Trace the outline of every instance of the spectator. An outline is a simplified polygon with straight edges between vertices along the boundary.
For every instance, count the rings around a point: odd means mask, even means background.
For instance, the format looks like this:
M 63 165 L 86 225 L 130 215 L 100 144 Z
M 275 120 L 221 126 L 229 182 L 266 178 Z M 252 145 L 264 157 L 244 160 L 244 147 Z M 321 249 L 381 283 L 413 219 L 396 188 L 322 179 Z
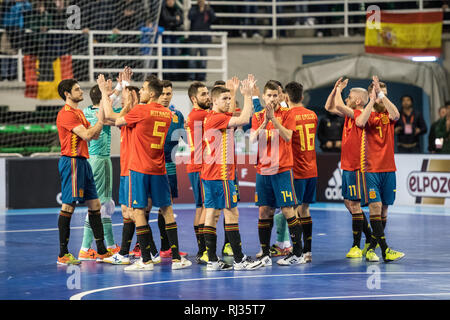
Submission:
M 181 9 L 175 4 L 175 0 L 165 0 L 165 3 L 162 5 L 161 10 L 159 25 L 165 29 L 165 31 L 180 31 L 183 24 L 183 13 Z M 180 44 L 180 37 L 172 35 L 163 36 L 163 43 L 176 44 Z M 176 56 L 180 55 L 180 48 L 163 48 L 163 55 L 168 56 Z M 179 61 L 173 60 L 164 60 L 163 63 L 163 68 L 177 68 L 179 65 Z M 167 80 L 174 80 L 178 78 L 178 75 L 174 73 L 163 75 L 163 78 Z
M 12 51 L 16 54 L 17 50 L 25 48 L 25 25 L 27 13 L 31 11 L 32 7 L 29 1 L 23 0 L 5 0 L 2 4 L 3 14 L 2 21 L 2 25 L 6 30 L 3 46 L 7 48 L 9 46 Z M 12 80 L 17 78 L 17 63 L 16 59 L 1 59 L 1 75 L 3 80 Z
M 215 20 L 216 18 L 214 10 L 207 4 L 206 5 L 205 0 L 198 0 L 196 6 L 192 6 L 189 12 L 188 17 L 191 23 L 190 26 L 190 31 L 211 31 L 211 25 Z M 211 36 L 200 35 L 202 36 L 190 36 L 190 42 L 195 43 L 202 44 L 211 43 Z M 204 60 L 197 61 L 193 60 L 189 60 L 189 68 L 206 69 L 206 61 Z M 191 73 L 189 77 L 189 81 L 193 81 L 197 80 L 202 82 L 206 80 L 206 73 Z M 191 48 L 190 52 L 190 56 L 197 56 L 198 53 L 201 56 L 207 56 L 207 48 L 197 48 Z
M 53 18 L 46 6 L 46 2 L 42 0 L 36 3 L 36 7 L 32 12 L 30 23 L 30 27 L 33 33 L 31 37 L 33 45 L 32 46 L 32 54 L 37 56 L 39 60 L 39 68 L 37 72 L 38 76 L 38 81 L 53 81 L 53 60 L 56 58 L 51 50 L 52 40 L 47 31 L 53 27 Z
M 53 23 L 53 29 L 60 30 L 65 30 L 67 27 L 67 5 L 65 0 L 53 0 L 47 9 L 50 13 L 52 17 Z M 52 34 L 48 36 L 52 39 L 50 41 L 52 46 L 51 50 L 55 53 L 55 56 L 62 56 L 69 53 L 68 44 L 69 46 L 70 35 L 64 34 Z
M 446 117 L 447 112 L 447 108 L 449 108 L 450 106 L 450 101 L 447 101 L 443 107 L 442 105 L 439 109 L 439 119 L 432 124 L 430 128 L 428 149 L 430 153 L 436 153 L 440 150 L 437 149 L 436 142 L 436 129 L 440 121 Z
M 443 154 L 450 154 L 450 104 L 447 104 L 446 109 L 446 115 L 444 118 L 440 119 L 436 125 L 435 132 L 437 140 L 438 138 L 439 144 L 437 141 L 436 146 L 437 152 Z
M 421 153 L 420 136 L 427 132 L 427 127 L 423 118 L 421 114 L 414 111 L 413 106 L 413 98 L 407 95 L 401 96 L 401 102 L 402 108 L 400 112 L 400 118 L 395 126 L 395 133 L 398 138 L 397 145 L 399 153 Z
M 323 152 L 341 152 L 342 133 L 344 124 L 344 118 L 338 116 L 328 112 L 326 112 L 326 115 L 320 119 L 318 127 L 318 138 L 320 142 L 320 147 Z
M 142 33 L 140 43 L 145 44 L 156 43 L 156 38 L 164 32 L 164 28 L 158 26 L 157 28 L 156 35 L 155 32 L 156 22 L 152 22 L 151 20 L 147 20 L 146 25 L 140 28 L 140 30 Z M 141 52 L 142 56 L 153 56 L 153 48 L 147 47 L 142 47 Z M 144 69 L 154 68 L 156 62 L 155 60 L 147 59 L 144 62 Z M 146 78 L 152 73 L 146 73 L 145 78 Z

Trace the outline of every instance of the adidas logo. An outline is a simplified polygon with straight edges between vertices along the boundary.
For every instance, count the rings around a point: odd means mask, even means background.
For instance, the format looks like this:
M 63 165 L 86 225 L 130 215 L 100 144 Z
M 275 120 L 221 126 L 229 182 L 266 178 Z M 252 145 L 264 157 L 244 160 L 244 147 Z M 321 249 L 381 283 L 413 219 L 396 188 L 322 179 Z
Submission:
M 337 167 L 333 173 L 333 175 L 328 181 L 328 186 L 325 190 L 325 196 L 327 200 L 343 200 L 342 193 L 342 171 L 340 168 L 340 162 L 339 162 Z

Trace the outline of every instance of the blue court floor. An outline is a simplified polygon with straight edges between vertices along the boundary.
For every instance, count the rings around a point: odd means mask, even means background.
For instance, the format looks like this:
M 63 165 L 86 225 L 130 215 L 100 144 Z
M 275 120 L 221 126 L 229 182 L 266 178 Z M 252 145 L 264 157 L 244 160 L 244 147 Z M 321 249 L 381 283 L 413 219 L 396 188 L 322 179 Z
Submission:
M 56 261 L 59 248 L 57 222 L 59 209 L 12 210 L 0 211 L 0 299 L 39 300 L 110 300 L 266 300 L 270 299 L 291 300 L 341 300 L 374 299 L 379 300 L 450 299 L 450 231 L 450 208 L 391 207 L 386 230 L 387 242 L 393 248 L 405 252 L 406 256 L 400 261 L 388 263 L 369 263 L 363 260 L 352 260 L 344 258 L 352 243 L 351 217 L 341 204 L 319 204 L 312 205 L 311 212 L 313 221 L 312 264 L 285 267 L 278 266 L 274 257 L 273 266 L 253 271 L 236 271 L 207 272 L 205 266 L 196 264 L 194 258 L 197 249 L 193 227 L 194 208 L 190 205 L 177 205 L 173 208 L 177 218 L 180 249 L 187 252 L 193 264 L 190 269 L 171 271 L 170 260 L 164 260 L 152 272 L 132 273 L 123 271 L 124 266 L 117 266 L 93 262 L 83 262 L 80 267 L 57 266 Z M 257 226 L 257 208 L 250 204 L 240 204 L 240 229 L 244 253 L 254 257 L 259 250 Z M 78 208 L 73 216 L 69 250 L 77 257 L 81 243 L 85 213 L 83 208 Z M 118 207 L 113 217 L 113 229 L 116 242 L 121 243 L 122 220 Z M 150 223 L 156 243 L 159 248 L 159 232 L 156 221 L 157 215 L 153 212 L 150 216 Z M 223 243 L 222 217 L 218 229 L 218 251 Z M 272 233 L 272 244 L 276 239 L 275 227 Z M 377 255 L 382 256 L 377 248 Z

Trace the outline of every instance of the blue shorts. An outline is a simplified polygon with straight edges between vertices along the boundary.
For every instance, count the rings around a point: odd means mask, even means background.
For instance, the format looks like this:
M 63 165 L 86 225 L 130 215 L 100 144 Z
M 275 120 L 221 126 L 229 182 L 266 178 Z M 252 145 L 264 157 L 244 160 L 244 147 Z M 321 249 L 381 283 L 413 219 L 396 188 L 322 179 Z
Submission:
M 240 199 L 239 184 L 238 177 L 238 173 L 236 168 L 235 177 L 235 178 L 234 182 L 237 195 L 237 200 L 239 203 Z
M 200 176 L 200 172 L 191 172 L 193 173 L 188 173 L 188 177 L 190 181 L 194 196 L 194 201 L 196 205 L 196 208 L 200 208 L 203 206 L 202 189 Z
M 130 170 L 130 185 L 131 203 L 131 207 L 140 209 L 148 207 L 148 198 L 152 199 L 152 206 L 159 207 L 166 207 L 172 204 L 170 187 L 167 175 L 149 175 Z
M 294 181 L 295 193 L 297 197 L 298 203 L 298 205 L 305 203 L 311 204 L 316 202 L 316 193 L 317 177 L 312 177 L 314 178 L 300 179 L 295 179 Z
M 360 201 L 364 196 L 364 191 L 361 185 L 361 173 L 359 170 L 353 171 L 349 171 L 343 170 L 342 179 L 342 195 L 345 200 Z
M 202 180 L 203 193 L 205 208 L 212 208 L 220 210 L 225 208 L 229 209 L 233 208 L 237 206 L 237 197 L 236 188 L 233 180 L 224 181 L 220 180 Z
M 119 196 L 119 204 L 124 205 L 128 207 L 130 207 L 130 205 L 129 200 L 130 202 L 129 195 L 129 176 L 120 176 Z
M 273 175 L 264 175 L 256 174 L 256 187 L 255 200 L 256 206 L 268 206 L 274 208 L 289 207 L 298 205 L 298 203 L 295 191 L 293 174 L 292 169 L 284 172 Z
M 395 172 L 384 172 L 376 173 L 366 172 L 361 175 L 362 186 L 364 190 L 365 196 L 361 200 L 361 205 L 365 206 L 370 203 L 378 202 L 382 202 L 383 205 L 391 205 L 394 203 L 396 194 L 396 176 Z
M 167 175 L 171 192 L 171 195 L 172 199 L 177 198 L 178 198 L 178 192 L 177 179 L 177 175 L 175 174 L 173 175 Z
M 75 202 L 79 202 L 82 203 L 87 200 L 92 200 L 98 198 L 92 169 L 86 158 L 79 157 L 75 158 L 64 156 L 62 156 L 58 163 L 58 167 L 61 180 L 62 199 L 62 203 L 67 204 L 71 204 Z

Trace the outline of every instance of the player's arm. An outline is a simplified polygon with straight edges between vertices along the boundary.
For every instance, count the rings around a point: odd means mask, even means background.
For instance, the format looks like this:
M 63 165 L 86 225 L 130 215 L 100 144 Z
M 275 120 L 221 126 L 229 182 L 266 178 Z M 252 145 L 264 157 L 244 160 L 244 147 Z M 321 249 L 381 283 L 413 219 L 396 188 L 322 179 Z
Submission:
M 261 131 L 265 130 L 268 123 L 268 120 L 265 114 L 264 116 L 264 120 L 262 124 L 255 130 L 251 130 L 249 142 L 252 143 L 256 142 L 258 138 Z M 256 121 L 256 117 L 255 115 L 253 119 Z
M 279 130 L 279 133 L 282 139 L 283 138 L 287 143 L 291 140 L 293 132 L 294 131 L 287 128 L 286 128 L 282 125 L 274 115 L 274 106 L 269 104 L 266 108 L 267 112 L 267 118 L 272 121 L 273 125 L 274 125 L 275 129 Z
M 334 99 L 334 108 L 332 113 L 336 114 L 342 117 L 348 116 L 349 117 L 354 118 L 354 112 L 352 108 L 347 107 L 345 103 L 342 98 L 342 92 L 343 90 L 346 86 L 348 82 L 348 79 L 347 79 L 336 86 L 336 93 Z
M 379 80 L 377 76 L 373 76 L 374 90 L 376 91 L 377 95 L 378 98 L 381 99 L 385 107 L 389 114 L 389 118 L 394 121 L 396 121 L 400 118 L 400 114 L 397 107 L 393 104 L 381 90 L 379 83 Z
M 335 103 L 337 92 L 337 87 L 341 85 L 341 84 L 344 85 L 344 89 L 345 87 L 347 82 L 345 82 L 345 86 L 342 82 L 342 78 L 341 76 L 336 82 L 333 89 L 328 97 L 325 105 L 325 109 L 329 112 L 335 114 L 339 116 L 344 117 L 344 113 L 343 115 L 336 107 L 336 103 Z M 340 99 L 342 100 L 342 96 Z
M 239 88 L 239 84 L 240 82 L 238 78 L 237 77 L 233 77 L 233 78 L 226 81 L 226 89 L 227 87 L 230 91 L 231 95 L 231 104 L 230 102 L 231 107 L 229 111 L 230 113 L 234 113 L 236 109 L 236 95 Z
M 104 116 L 103 107 L 102 109 L 101 105 L 99 110 L 96 114 L 98 120 L 95 125 L 89 128 L 85 128 L 84 125 L 80 124 L 80 125 L 72 129 L 72 131 L 82 139 L 86 141 L 89 141 L 98 139 L 103 128 L 104 122 Z
M 241 113 L 238 117 L 232 117 L 229 122 L 228 127 L 236 127 L 248 124 L 253 111 L 252 92 L 253 87 L 256 81 L 249 76 L 249 78 L 242 81 L 241 89 L 241 93 L 244 97 L 244 105 L 243 109 Z
M 366 124 L 369 119 L 376 101 L 376 93 L 374 89 L 370 94 L 370 100 L 360 115 L 355 119 L 355 123 L 358 127 L 363 128 Z

